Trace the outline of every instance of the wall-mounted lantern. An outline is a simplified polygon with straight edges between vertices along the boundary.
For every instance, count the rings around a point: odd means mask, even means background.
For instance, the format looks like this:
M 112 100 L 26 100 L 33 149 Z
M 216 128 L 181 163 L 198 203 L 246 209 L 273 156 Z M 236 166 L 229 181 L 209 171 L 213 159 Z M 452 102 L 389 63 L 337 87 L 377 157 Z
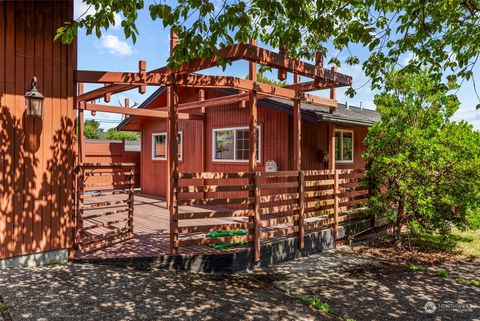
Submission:
M 43 104 L 45 97 L 40 93 L 36 87 L 37 83 L 37 79 L 34 75 L 34 77 L 32 77 L 31 85 L 31 89 L 25 93 L 27 112 L 28 115 L 38 117 L 42 117 L 43 113 Z

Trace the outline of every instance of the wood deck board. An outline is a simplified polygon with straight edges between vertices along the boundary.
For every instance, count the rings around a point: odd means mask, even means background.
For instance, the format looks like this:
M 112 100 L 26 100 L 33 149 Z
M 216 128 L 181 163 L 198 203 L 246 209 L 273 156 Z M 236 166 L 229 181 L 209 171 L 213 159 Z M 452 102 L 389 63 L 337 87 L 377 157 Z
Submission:
M 155 196 L 138 193 L 136 193 L 134 200 L 134 238 L 114 244 L 110 246 L 84 253 L 76 253 L 78 259 L 106 259 L 163 256 L 169 254 L 169 215 L 165 201 Z M 189 248 L 182 247 L 178 250 L 180 255 L 203 254 L 234 252 L 243 250 L 243 248 L 233 248 L 220 250 L 216 250 L 208 246 L 189 247 Z M 203 219 L 181 220 L 179 226 L 185 226 L 206 225 L 220 223 L 243 222 L 244 218 L 239 217 L 235 218 L 224 218 Z M 89 198 L 85 200 L 85 204 L 103 201 L 115 201 L 121 199 L 125 199 L 125 195 L 111 195 L 107 196 Z M 126 214 L 114 214 L 107 217 L 101 217 L 90 220 L 84 225 L 86 226 L 107 221 L 112 221 L 122 217 L 126 217 Z M 178 209 L 180 213 L 211 211 L 211 209 L 205 208 L 198 208 L 190 206 L 182 206 Z M 109 227 L 102 227 L 86 231 L 90 235 L 96 235 L 114 230 Z M 105 207 L 101 210 L 97 209 L 85 210 L 83 215 L 95 214 L 105 210 Z M 123 204 L 108 206 L 109 212 L 126 207 Z M 112 226 L 124 226 L 124 223 L 119 223 Z

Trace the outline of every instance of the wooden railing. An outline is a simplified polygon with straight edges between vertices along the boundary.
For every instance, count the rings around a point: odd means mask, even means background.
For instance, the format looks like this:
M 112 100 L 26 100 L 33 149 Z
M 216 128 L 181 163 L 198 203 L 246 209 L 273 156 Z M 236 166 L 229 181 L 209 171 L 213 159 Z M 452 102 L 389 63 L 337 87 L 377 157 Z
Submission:
M 76 221 L 76 246 L 79 252 L 83 252 L 108 245 L 118 241 L 124 240 L 133 236 L 133 215 L 135 164 L 119 163 L 100 164 L 96 163 L 85 163 L 78 165 L 77 170 Z M 111 177 L 111 179 L 99 181 L 97 177 Z
M 174 253 L 178 252 L 178 247 L 208 245 L 212 246 L 231 243 L 242 247 L 254 249 L 255 260 L 260 260 L 260 244 L 279 237 L 293 235 L 298 236 L 300 249 L 304 247 L 304 233 L 318 229 L 333 228 L 336 239 L 338 235 L 338 226 L 351 214 L 347 212 L 367 199 L 369 193 L 361 186 L 362 170 L 307 170 L 301 171 L 226 173 L 178 173 L 176 177 L 175 200 L 171 229 Z M 223 232 L 219 237 L 215 232 Z M 244 234 L 239 236 L 241 230 Z

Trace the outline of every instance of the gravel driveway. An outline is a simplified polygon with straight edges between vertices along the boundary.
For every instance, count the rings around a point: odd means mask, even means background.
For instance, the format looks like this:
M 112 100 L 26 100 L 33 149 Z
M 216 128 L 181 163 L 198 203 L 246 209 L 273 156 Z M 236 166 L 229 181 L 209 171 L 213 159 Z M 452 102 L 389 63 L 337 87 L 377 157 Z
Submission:
M 277 265 L 269 268 L 230 275 L 216 275 L 181 273 L 161 270 L 129 269 L 102 265 L 74 264 L 28 269 L 0 270 L 0 294 L 11 307 L 10 314 L 13 320 L 242 320 L 344 320 L 351 318 L 357 321 L 364 320 L 480 320 L 480 288 L 458 282 L 458 278 L 480 278 L 480 265 L 471 263 L 449 263 L 443 266 L 451 272 L 448 278 L 439 278 L 433 265 L 424 272 L 414 272 L 406 265 L 376 258 L 369 255 L 338 250 Z M 330 305 L 331 313 L 323 313 L 313 309 L 295 298 L 302 294 L 316 297 Z M 428 302 L 434 302 L 436 309 L 433 313 L 427 313 L 424 306 Z

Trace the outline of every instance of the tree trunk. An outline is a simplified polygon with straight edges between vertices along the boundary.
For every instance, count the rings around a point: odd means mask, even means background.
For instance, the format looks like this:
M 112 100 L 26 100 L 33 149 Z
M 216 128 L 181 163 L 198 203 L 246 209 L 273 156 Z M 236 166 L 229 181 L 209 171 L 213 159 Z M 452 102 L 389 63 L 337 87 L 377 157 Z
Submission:
M 400 248 L 401 242 L 401 231 L 403 223 L 404 213 L 404 206 L 403 197 L 400 197 L 399 202 L 398 200 L 397 216 L 395 224 L 394 238 L 396 246 Z

